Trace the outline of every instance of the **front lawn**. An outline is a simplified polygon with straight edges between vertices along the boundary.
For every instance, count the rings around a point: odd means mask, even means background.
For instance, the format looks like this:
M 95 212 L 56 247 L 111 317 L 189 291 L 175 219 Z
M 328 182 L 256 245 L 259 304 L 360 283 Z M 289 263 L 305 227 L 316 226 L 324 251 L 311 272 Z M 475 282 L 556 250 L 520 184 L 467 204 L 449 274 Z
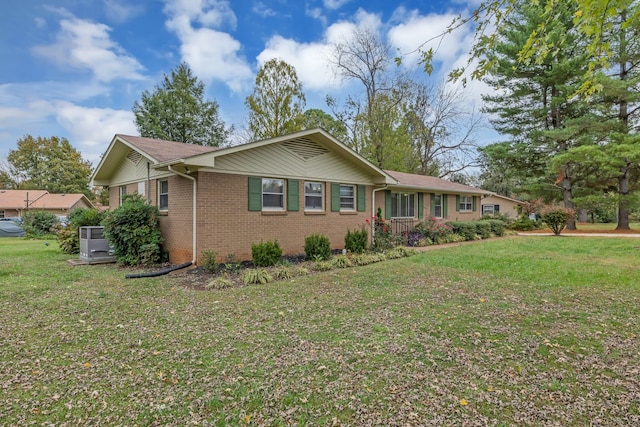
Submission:
M 189 287 L 186 272 L 150 279 L 123 279 L 128 270 L 111 265 L 68 267 L 54 242 L 0 239 L 0 424 L 5 425 L 556 425 L 638 425 L 640 421 L 640 284 L 640 239 L 623 238 L 531 237 L 496 239 L 429 251 L 412 257 L 355 268 L 338 269 L 265 285 L 206 291 Z

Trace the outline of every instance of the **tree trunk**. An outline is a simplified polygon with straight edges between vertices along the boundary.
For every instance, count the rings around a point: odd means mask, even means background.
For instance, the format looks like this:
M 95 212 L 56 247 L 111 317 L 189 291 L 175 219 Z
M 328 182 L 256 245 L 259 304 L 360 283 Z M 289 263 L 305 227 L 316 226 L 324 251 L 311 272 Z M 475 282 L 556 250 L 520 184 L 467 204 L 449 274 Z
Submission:
M 619 196 L 617 225 L 616 230 L 630 230 L 629 219 L 629 208 L 628 204 L 629 184 L 629 167 L 625 167 L 621 170 L 622 174 L 618 178 L 618 190 Z
M 564 165 L 561 170 L 562 170 L 563 179 L 562 180 L 562 191 L 563 195 L 564 207 L 570 209 L 575 209 L 575 206 L 573 202 L 572 191 L 572 184 L 571 179 L 568 172 L 568 166 Z M 576 230 L 576 223 L 575 216 L 573 216 L 567 221 L 566 228 L 568 230 Z

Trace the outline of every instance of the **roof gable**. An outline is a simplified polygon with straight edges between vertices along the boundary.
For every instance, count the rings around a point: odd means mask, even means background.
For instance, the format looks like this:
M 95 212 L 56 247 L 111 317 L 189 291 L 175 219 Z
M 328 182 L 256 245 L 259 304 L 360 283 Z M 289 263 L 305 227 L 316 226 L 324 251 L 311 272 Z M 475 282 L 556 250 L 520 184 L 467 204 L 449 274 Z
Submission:
M 81 203 L 90 208 L 94 207 L 93 205 L 84 194 L 53 194 L 47 193 L 37 200 L 31 205 L 32 208 L 45 209 L 59 209 L 68 210 L 73 208 L 77 205 Z

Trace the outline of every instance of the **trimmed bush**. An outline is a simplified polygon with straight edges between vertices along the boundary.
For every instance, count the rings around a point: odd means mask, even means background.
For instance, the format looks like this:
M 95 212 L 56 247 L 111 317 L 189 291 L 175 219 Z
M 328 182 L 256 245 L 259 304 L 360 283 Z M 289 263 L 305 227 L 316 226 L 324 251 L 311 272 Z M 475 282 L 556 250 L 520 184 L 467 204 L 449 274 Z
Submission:
M 344 255 L 340 255 L 336 256 L 331 260 L 332 264 L 335 268 L 347 268 L 352 266 L 351 260 L 346 256 Z
M 562 231 L 565 227 L 568 220 L 574 216 L 574 211 L 571 209 L 556 207 L 549 207 L 544 209 L 541 213 L 542 221 L 553 231 L 554 235 L 560 235 Z
M 475 221 L 476 230 L 476 234 L 480 236 L 482 239 L 486 239 L 491 237 L 492 230 L 491 228 L 491 224 L 487 221 Z
M 477 230 L 475 222 L 459 221 L 449 222 L 448 221 L 447 225 L 451 226 L 453 233 L 461 236 L 467 241 L 471 241 L 476 239 Z
M 331 256 L 331 251 L 330 242 L 327 236 L 320 234 L 313 234 L 305 237 L 305 244 L 304 248 L 307 261 L 308 260 L 319 261 L 328 260 Z
M 503 236 L 505 232 L 506 225 L 503 221 L 495 219 L 488 219 L 490 220 L 485 220 L 490 224 L 491 228 L 491 232 L 496 236 Z
M 116 258 L 118 262 L 127 265 L 147 265 L 159 262 L 161 258 L 161 246 L 163 239 L 160 231 L 158 218 L 159 214 L 156 206 L 150 205 L 138 195 L 126 196 L 123 204 L 117 208 L 107 213 L 103 221 L 105 237 L 114 248 Z
M 363 226 L 360 230 L 348 231 L 345 237 L 345 249 L 352 253 L 362 253 L 366 251 L 368 242 L 368 234 L 367 230 Z
M 535 221 L 525 217 L 521 217 L 521 218 L 515 221 L 509 225 L 509 228 L 516 231 L 531 231 L 538 228 L 538 223 Z
M 252 244 L 252 260 L 254 265 L 258 267 L 267 267 L 276 265 L 282 256 L 282 251 L 277 240 L 272 241 L 262 242 L 256 244 Z

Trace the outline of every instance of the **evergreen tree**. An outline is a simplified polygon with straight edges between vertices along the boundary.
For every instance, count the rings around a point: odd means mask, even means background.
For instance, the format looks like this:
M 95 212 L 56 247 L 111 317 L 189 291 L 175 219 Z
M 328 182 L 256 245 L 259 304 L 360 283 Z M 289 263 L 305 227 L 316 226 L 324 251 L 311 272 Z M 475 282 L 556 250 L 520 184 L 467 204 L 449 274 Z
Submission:
M 192 72 L 190 68 L 186 63 L 181 63 L 169 76 L 165 75 L 161 85 L 155 87 L 153 93 L 146 91 L 142 92 L 141 100 L 134 103 L 133 109 L 136 125 L 142 137 L 146 137 L 209 146 L 218 146 L 226 141 L 233 128 L 227 128 L 223 121 L 218 117 L 219 109 L 217 102 L 204 100 L 205 87 Z

